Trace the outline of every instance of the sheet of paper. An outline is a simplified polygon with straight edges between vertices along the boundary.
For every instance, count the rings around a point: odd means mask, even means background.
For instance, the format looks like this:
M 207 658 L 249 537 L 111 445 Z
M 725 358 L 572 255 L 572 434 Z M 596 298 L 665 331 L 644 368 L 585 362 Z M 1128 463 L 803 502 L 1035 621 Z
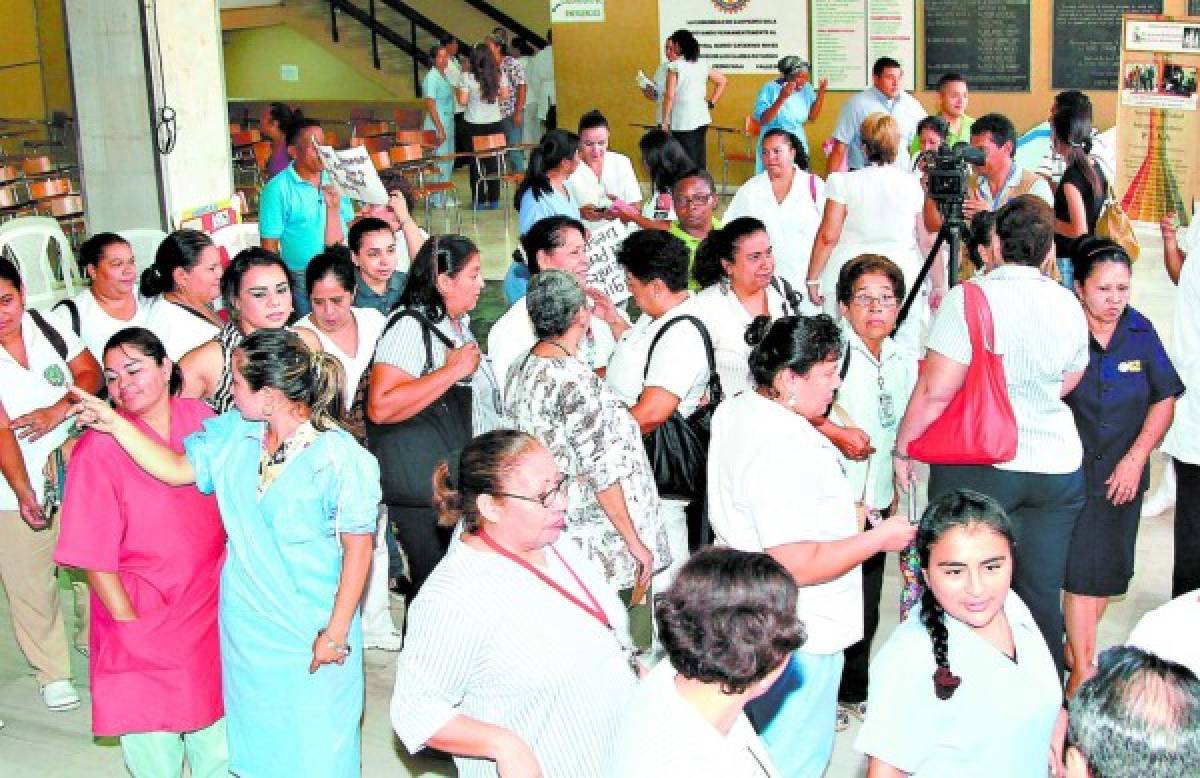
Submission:
M 365 147 L 361 146 L 340 150 L 336 150 L 329 146 L 315 145 L 330 177 L 344 195 L 355 201 L 377 205 L 385 205 L 388 201 L 388 195 Z

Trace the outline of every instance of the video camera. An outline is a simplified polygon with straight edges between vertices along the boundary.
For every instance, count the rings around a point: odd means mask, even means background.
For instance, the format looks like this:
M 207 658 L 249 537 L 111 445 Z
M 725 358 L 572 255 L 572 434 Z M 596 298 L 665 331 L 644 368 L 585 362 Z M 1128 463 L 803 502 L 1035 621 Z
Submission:
M 959 142 L 953 148 L 943 143 L 937 150 L 923 152 L 917 162 L 924 167 L 927 177 L 929 195 L 937 205 L 944 218 L 962 220 L 962 205 L 967 195 L 967 164 L 982 165 L 985 160 L 985 153 L 964 142 Z

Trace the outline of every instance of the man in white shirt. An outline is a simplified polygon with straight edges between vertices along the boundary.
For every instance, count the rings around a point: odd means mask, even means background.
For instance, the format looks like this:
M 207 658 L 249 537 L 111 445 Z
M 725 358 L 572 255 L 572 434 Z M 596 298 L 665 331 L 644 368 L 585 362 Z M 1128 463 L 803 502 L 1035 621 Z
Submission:
M 916 133 L 916 124 L 928 114 L 919 102 L 903 90 L 903 72 L 901 64 L 888 56 L 875 60 L 872 70 L 872 86 L 852 98 L 843 106 L 833 132 L 834 148 L 829 156 L 828 171 L 840 171 L 845 162 L 851 171 L 864 167 L 866 163 L 861 141 L 860 130 L 863 120 L 872 113 L 881 112 L 890 114 L 899 124 L 902 136 L 896 164 L 904 168 L 909 165 L 908 149 Z

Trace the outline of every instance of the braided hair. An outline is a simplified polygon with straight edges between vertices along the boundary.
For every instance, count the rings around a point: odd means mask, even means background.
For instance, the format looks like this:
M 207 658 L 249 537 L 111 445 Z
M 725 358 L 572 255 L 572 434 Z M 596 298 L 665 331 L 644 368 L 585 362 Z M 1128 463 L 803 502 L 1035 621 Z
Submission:
M 925 580 L 921 602 L 920 619 L 931 639 L 936 667 L 933 675 L 934 691 L 939 700 L 949 700 L 963 680 L 951 671 L 948 656 L 948 633 L 945 621 L 945 611 L 934 595 L 927 579 L 932 547 L 952 529 L 983 525 L 1005 538 L 1011 549 L 1015 544 L 1012 525 L 1002 507 L 992 498 L 972 490 L 960 489 L 945 494 L 930 502 L 921 520 L 915 543 Z

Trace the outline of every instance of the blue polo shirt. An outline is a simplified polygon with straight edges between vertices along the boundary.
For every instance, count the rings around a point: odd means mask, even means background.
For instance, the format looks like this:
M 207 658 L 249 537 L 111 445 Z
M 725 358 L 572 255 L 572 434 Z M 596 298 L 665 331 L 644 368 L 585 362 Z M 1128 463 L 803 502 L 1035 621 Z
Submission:
M 1132 307 L 1125 307 L 1106 349 L 1089 335 L 1089 361 L 1081 382 L 1064 400 L 1073 413 L 1084 450 L 1083 464 L 1087 487 L 1094 494 L 1106 494 L 1105 482 L 1140 433 L 1150 407 L 1161 400 L 1182 395 L 1185 387 L 1173 366 L 1152 323 Z M 1149 467 L 1143 470 L 1140 492 L 1148 488 Z
M 302 273 L 313 256 L 323 251 L 325 246 L 325 206 L 323 192 L 296 174 L 294 162 L 267 182 L 261 193 L 259 207 L 259 230 L 262 238 L 279 240 L 282 259 L 292 271 Z M 340 206 L 343 235 L 348 235 L 347 224 L 353 217 L 353 210 L 349 198 L 342 196 Z M 328 173 L 321 172 L 321 184 L 329 183 Z
M 911 95 L 903 91 L 894 99 L 888 99 L 877 87 L 872 86 L 853 97 L 843 106 L 832 134 L 834 138 L 847 146 L 847 163 L 850 170 L 860 169 L 866 166 L 860 131 L 862 123 L 869 114 L 880 112 L 889 113 L 897 122 L 901 131 L 901 140 L 895 165 L 907 169 L 910 165 L 908 149 L 916 132 L 916 125 L 928 114 L 923 106 Z

